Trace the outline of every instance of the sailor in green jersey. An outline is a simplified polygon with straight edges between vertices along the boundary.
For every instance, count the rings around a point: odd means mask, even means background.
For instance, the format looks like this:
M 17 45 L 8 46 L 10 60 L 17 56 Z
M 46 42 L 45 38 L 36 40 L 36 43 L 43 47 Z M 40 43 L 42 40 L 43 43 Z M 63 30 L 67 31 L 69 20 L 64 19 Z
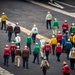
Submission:
M 53 22 L 52 23 L 52 31 L 55 36 L 57 34 L 57 30 L 59 27 L 59 23 L 57 19 L 55 18 Z
M 26 44 L 30 51 L 30 55 L 31 54 L 31 50 L 32 38 L 30 35 L 31 34 L 27 34 L 25 41 L 26 41 Z
M 72 25 L 70 29 L 70 35 L 71 33 L 75 34 L 75 24 L 73 22 Z
M 38 43 L 37 42 L 35 46 L 34 47 L 33 52 L 34 60 L 33 58 L 33 63 L 35 63 L 36 58 L 37 60 L 38 65 L 39 63 L 39 59 L 40 47 Z

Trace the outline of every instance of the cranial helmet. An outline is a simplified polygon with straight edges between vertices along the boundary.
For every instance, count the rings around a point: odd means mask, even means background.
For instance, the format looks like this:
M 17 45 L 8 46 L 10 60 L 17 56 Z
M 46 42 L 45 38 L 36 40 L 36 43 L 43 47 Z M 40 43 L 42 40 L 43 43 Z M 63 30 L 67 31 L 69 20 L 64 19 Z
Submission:
M 73 33 L 70 34 L 73 35 Z
M 57 43 L 58 47 L 60 44 L 61 43 Z
M 35 23 L 33 26 L 36 27 Z
M 26 44 L 24 47 L 27 48 Z
M 64 21 L 67 22 L 67 20 Z
M 49 10 L 47 13 L 50 14 Z
M 12 44 L 14 44 L 13 40 L 11 43 Z
M 6 12 L 2 12 L 3 16 L 5 13 Z
M 50 42 L 47 40 L 46 43 L 47 44 Z
M 65 65 L 68 63 L 65 61 L 64 60 L 62 64 Z
M 29 35 L 30 35 L 30 33 L 26 34 Z
M 70 41 L 70 39 L 67 40 Z
M 36 45 L 38 44 L 37 42 Z
M 9 47 L 8 43 L 7 45 L 6 43 L 6 47 Z
M 17 21 L 16 25 L 20 24 L 18 23 Z
M 52 37 L 55 37 L 53 34 Z
M 58 34 L 62 33 L 60 32 L 62 31 L 58 31 Z
M 19 48 L 19 46 L 16 47 Z
M 19 36 L 19 34 L 16 35 Z
M 46 60 L 47 59 L 46 56 L 42 59 Z
M 72 23 L 72 26 L 74 26 L 74 23 Z
M 54 20 L 57 20 L 57 18 L 54 18 Z

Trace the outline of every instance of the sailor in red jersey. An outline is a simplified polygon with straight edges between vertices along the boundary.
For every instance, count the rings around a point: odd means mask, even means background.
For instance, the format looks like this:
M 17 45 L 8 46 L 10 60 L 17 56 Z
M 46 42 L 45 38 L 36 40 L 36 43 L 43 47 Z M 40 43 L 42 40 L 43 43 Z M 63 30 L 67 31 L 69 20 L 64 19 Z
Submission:
M 69 30 L 69 26 L 67 21 L 66 19 L 62 25 L 63 33 L 63 34 L 67 33 L 65 32 Z
M 61 47 L 60 43 L 57 43 L 57 45 L 55 49 L 56 53 L 57 61 L 61 62 L 60 61 L 60 56 L 62 51 L 62 47 Z
M 8 66 L 9 59 L 10 53 L 9 45 L 7 43 L 6 46 L 3 51 L 4 63 L 4 65 Z
M 62 36 L 61 30 L 60 32 L 59 30 L 56 36 L 57 41 L 61 44 L 62 42 L 62 38 L 63 34 Z
M 49 43 L 48 41 L 47 41 L 43 48 L 43 49 L 45 52 L 46 57 L 49 62 L 48 58 L 50 51 L 51 53 L 52 47 Z
M 64 60 L 63 65 L 62 71 L 63 75 L 70 75 L 70 68 Z
M 11 62 L 14 63 L 15 57 L 15 51 L 17 48 L 15 44 L 13 43 L 15 42 L 11 42 L 10 46 L 11 58 Z

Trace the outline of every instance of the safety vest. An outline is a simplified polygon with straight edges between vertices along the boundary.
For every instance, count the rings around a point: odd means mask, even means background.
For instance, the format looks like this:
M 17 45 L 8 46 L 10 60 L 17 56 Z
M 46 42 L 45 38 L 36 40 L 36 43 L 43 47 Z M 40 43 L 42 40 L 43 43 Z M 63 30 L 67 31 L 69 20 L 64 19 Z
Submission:
M 75 26 L 72 26 L 72 31 L 74 34 L 75 30 Z
M 69 58 L 75 59 L 75 50 L 70 50 Z

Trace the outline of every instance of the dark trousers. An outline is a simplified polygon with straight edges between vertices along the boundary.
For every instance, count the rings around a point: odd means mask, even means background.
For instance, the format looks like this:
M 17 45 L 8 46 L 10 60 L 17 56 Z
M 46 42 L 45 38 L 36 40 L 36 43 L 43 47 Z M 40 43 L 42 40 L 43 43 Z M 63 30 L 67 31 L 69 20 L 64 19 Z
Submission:
M 67 59 L 69 59 L 69 57 L 70 49 L 66 49 Z
M 73 43 L 74 48 L 75 47 L 75 43 Z
M 63 34 L 66 34 L 66 31 L 68 30 L 63 29 Z
M 8 66 L 9 59 L 9 55 L 4 55 L 4 65 L 7 65 Z
M 35 53 L 33 54 L 34 56 L 33 63 L 35 63 L 36 58 L 37 60 L 38 65 L 39 63 L 39 53 Z
M 71 42 L 72 44 L 73 47 L 73 42 Z
M 63 75 L 70 75 L 70 73 L 63 73 Z
M 30 52 L 31 55 L 31 43 L 28 43 L 27 46 L 29 48 Z
M 49 58 L 49 50 L 44 52 L 46 53 L 45 54 L 48 61 L 49 61 L 48 56 Z
M 70 59 L 70 65 L 71 69 L 75 69 L 74 68 L 75 59 Z
M 6 21 L 2 21 L 1 29 L 3 29 L 3 26 L 5 31 L 6 29 Z
M 9 32 L 8 30 L 8 41 L 11 42 L 12 32 Z
M 25 66 L 27 70 L 28 68 L 28 57 L 22 57 L 23 59 L 23 66 L 25 69 Z
M 55 46 L 57 45 L 52 45 L 53 55 L 55 55 Z
M 62 43 L 62 40 L 58 40 L 58 44 L 59 42 L 61 46 Z
M 16 44 L 19 46 L 20 49 L 20 43 Z
M 37 34 L 32 34 L 32 39 L 34 44 L 35 43 L 36 37 Z
M 51 20 L 47 20 L 46 23 L 46 27 L 48 30 L 48 24 L 50 29 L 51 29 Z
M 64 43 L 63 46 L 62 52 L 65 53 L 66 52 Z
M 60 58 L 61 52 L 56 52 L 57 61 L 60 61 Z
M 11 51 L 11 61 L 13 64 L 15 59 L 15 55 L 14 51 Z
M 46 75 L 46 71 L 47 69 L 43 67 L 42 72 L 43 70 L 43 75 Z
M 19 35 L 19 32 L 15 32 L 15 37 L 16 37 L 18 33 Z

